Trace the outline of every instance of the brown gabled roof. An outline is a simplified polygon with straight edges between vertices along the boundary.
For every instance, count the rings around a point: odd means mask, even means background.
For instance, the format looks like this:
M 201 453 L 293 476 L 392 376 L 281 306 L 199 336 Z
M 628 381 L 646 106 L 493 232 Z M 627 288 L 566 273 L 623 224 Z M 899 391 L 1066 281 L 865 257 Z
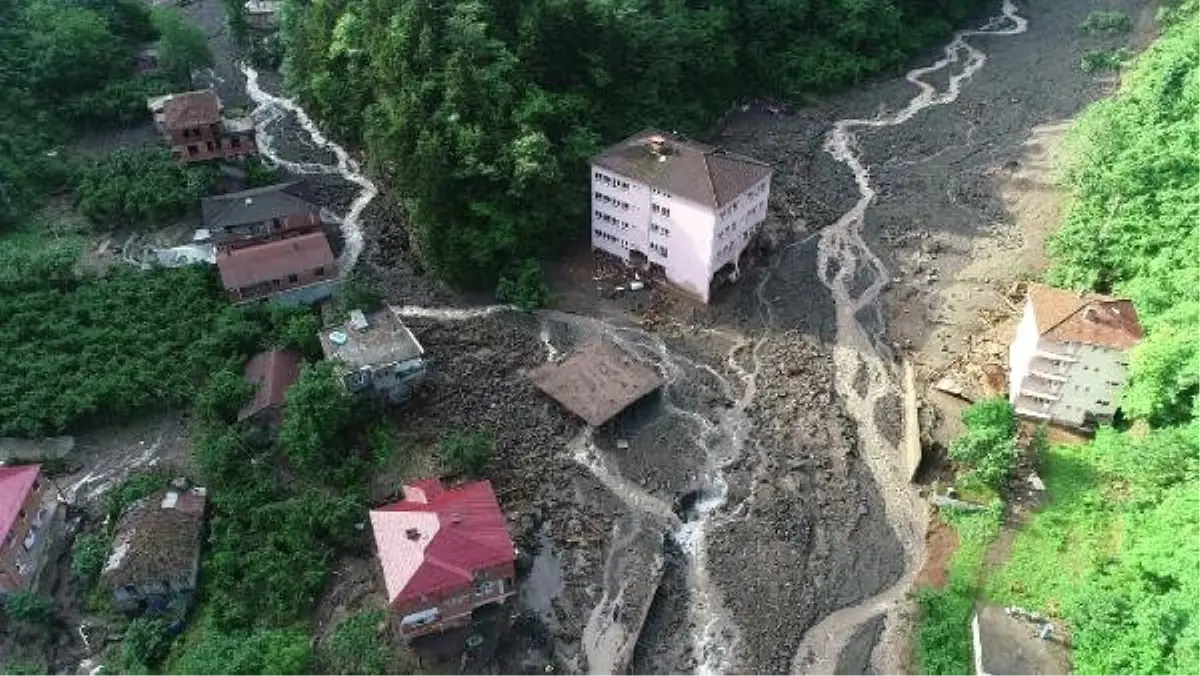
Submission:
M 635 402 L 660 387 L 665 381 L 656 371 L 640 363 L 630 355 L 612 344 L 596 339 L 578 348 L 561 363 L 544 365 L 532 371 L 528 376 L 534 385 L 594 427 L 602 425 Z
M 220 119 L 220 102 L 214 90 L 201 90 L 174 95 L 163 103 L 164 127 L 169 130 L 176 130 L 217 123 Z
M 300 369 L 301 357 L 297 352 L 290 350 L 278 350 L 260 353 L 254 356 L 247 364 L 244 371 L 246 381 L 255 389 L 252 397 L 238 414 L 238 420 L 242 421 L 266 409 L 283 405 L 288 388 L 297 380 Z
M 204 489 L 179 490 L 167 489 L 156 493 L 140 501 L 128 509 L 118 522 L 110 556 L 101 575 L 101 581 L 110 588 L 147 583 L 160 583 L 164 580 L 186 575 L 196 566 L 200 555 L 202 529 L 206 499 Z
M 317 232 L 218 253 L 216 262 L 225 288 L 231 290 L 273 280 L 286 278 L 290 274 L 300 274 L 321 267 L 329 268 L 335 264 L 333 253 L 323 232 Z
M 654 129 L 647 129 L 605 150 L 591 159 L 591 164 L 640 181 L 669 194 L 684 198 L 711 208 L 721 208 L 771 174 L 771 166 L 756 160 L 692 141 L 687 141 Z M 651 138 L 662 138 L 665 152 L 658 154 L 651 149 Z
M 1028 299 L 1033 309 L 1036 326 L 1040 335 L 1061 342 L 1075 342 L 1123 350 L 1133 347 L 1141 338 L 1142 332 L 1133 303 L 1129 300 L 1094 294 L 1073 292 L 1039 284 L 1030 284 L 1028 291 Z

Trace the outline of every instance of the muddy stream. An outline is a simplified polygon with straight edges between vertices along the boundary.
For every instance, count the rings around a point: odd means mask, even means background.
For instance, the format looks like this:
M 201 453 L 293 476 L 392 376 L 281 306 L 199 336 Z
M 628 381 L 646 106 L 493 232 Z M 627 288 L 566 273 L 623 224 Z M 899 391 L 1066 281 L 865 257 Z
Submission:
M 581 336 L 602 335 L 660 371 L 668 382 L 654 410 L 624 435 L 625 455 L 656 443 L 655 430 L 669 430 L 673 449 L 678 444 L 682 491 L 646 487 L 640 475 L 628 475 L 613 435 L 583 428 L 563 451 L 622 502 L 627 514 L 612 522 L 598 602 L 587 613 L 580 641 L 586 662 L 570 666 L 597 674 L 628 668 L 664 565 L 665 544 L 682 555 L 687 618 L 681 618 L 691 657 L 666 669 L 687 666 L 699 673 L 719 673 L 748 668 L 739 655 L 744 642 L 757 639 L 735 623 L 710 567 L 709 535 L 716 528 L 736 528 L 759 510 L 755 489 L 733 491 L 731 466 L 766 464 L 773 449 L 757 436 L 749 412 L 758 404 L 765 346 L 778 338 L 775 316 L 796 300 L 766 292 L 788 251 L 816 240 L 817 278 L 829 290 L 836 314 L 836 338 L 831 348 L 836 395 L 853 425 L 859 451 L 881 496 L 887 523 L 902 547 L 901 579 L 847 607 L 823 615 L 802 637 L 792 659 L 793 673 L 832 673 L 840 652 L 860 626 L 883 613 L 887 618 L 871 664 L 887 673 L 899 673 L 896 611 L 922 554 L 925 520 L 924 504 L 906 481 L 896 445 L 880 434 L 876 413 L 880 399 L 898 394 L 898 371 L 884 339 L 879 295 L 889 279 L 886 267 L 861 236 L 865 214 L 876 196 L 869 168 L 859 153 L 857 131 L 907 124 L 924 109 L 951 103 L 987 60 L 985 52 L 967 42 L 971 37 L 1016 35 L 1027 28 L 1011 1 L 1005 0 L 1001 14 L 980 28 L 958 32 L 933 64 L 912 70 L 904 78 L 919 90 L 902 109 L 870 118 L 837 120 L 825 138 L 824 151 L 851 171 L 860 196 L 851 209 L 832 224 L 784 248 L 754 283 L 755 325 L 749 329 L 695 329 L 722 347 L 705 353 L 677 349 L 677 343 L 629 324 L 554 311 L 539 312 L 537 341 L 549 361 L 559 359 Z M 324 136 L 296 102 L 262 88 L 257 71 L 242 65 L 262 152 L 270 162 L 298 175 L 337 175 L 357 188 L 357 194 L 339 220 L 346 244 L 341 260 L 343 274 L 353 267 L 364 247 L 361 215 L 379 192 L 345 150 Z M 424 320 L 462 322 L 515 311 L 502 305 L 471 308 L 403 306 L 400 314 Z M 288 158 L 278 141 L 284 123 L 297 125 L 309 139 L 302 144 L 332 153 L 332 164 Z M 718 407 L 693 395 L 691 386 L 702 381 L 726 403 Z M 945 70 L 949 82 L 940 90 L 923 79 Z M 561 582 L 554 573 L 540 575 Z

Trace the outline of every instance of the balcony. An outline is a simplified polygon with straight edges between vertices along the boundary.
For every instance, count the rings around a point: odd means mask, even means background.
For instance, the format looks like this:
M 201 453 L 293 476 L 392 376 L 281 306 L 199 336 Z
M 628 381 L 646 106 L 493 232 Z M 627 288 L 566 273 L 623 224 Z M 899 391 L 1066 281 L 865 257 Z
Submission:
M 1052 402 L 1057 401 L 1061 398 L 1060 395 L 1026 388 L 1024 388 L 1019 391 L 1020 396 L 1047 402 Z
M 1079 362 L 1076 357 L 1065 354 L 1039 349 L 1034 354 L 1035 358 L 1045 359 L 1052 361 L 1057 361 L 1069 364 Z
M 1038 411 L 1020 407 L 1016 407 L 1015 412 L 1018 416 L 1043 420 L 1049 420 L 1051 416 L 1048 412 Z
M 1029 373 L 1030 376 L 1057 383 L 1063 383 L 1068 380 L 1065 376 L 1041 370 L 1031 369 Z

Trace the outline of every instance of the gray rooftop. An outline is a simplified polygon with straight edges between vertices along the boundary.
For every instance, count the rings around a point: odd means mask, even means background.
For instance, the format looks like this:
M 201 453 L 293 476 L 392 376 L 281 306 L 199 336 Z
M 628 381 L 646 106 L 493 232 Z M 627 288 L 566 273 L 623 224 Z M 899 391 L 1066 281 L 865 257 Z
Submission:
M 591 164 L 639 181 L 674 196 L 681 197 L 711 208 L 721 208 L 773 173 L 770 165 L 747 157 L 727 152 L 718 148 L 687 140 L 649 128 L 603 151 L 591 159 Z
M 563 362 L 545 364 L 529 372 L 528 377 L 534 385 L 594 427 L 600 426 L 637 401 L 662 386 L 665 381 L 656 370 L 639 362 L 631 355 L 617 346 L 598 338 L 576 348 Z
M 400 318 L 395 309 L 390 307 L 366 316 L 367 327 L 361 330 L 354 327 L 350 322 L 322 330 L 319 337 L 326 359 L 339 360 L 349 369 L 354 370 L 406 361 L 422 356 L 425 352 L 417 339 Z
M 297 213 L 316 212 L 318 208 L 288 192 L 297 186 L 299 182 L 290 182 L 201 199 L 202 215 L 205 227 L 211 229 L 223 229 L 245 224 L 258 223 L 275 218 L 282 218 Z

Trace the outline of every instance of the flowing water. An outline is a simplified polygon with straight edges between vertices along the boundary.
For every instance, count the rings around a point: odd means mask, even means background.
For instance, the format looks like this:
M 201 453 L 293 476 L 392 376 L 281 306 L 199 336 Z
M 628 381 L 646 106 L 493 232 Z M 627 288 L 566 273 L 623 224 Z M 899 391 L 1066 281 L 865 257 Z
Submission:
M 903 598 L 923 553 L 925 508 L 902 474 L 899 448 L 881 438 L 874 418 L 878 399 L 897 390 L 890 352 L 882 339 L 883 321 L 872 322 L 870 330 L 861 323 L 861 312 L 880 313 L 878 297 L 887 281 L 886 267 L 861 236 L 866 210 L 877 194 L 870 181 L 870 170 L 858 151 L 855 131 L 903 125 L 924 109 L 956 101 L 962 86 L 987 62 L 986 54 L 965 40 L 974 36 L 1012 36 L 1026 31 L 1028 24 L 1011 0 L 1003 0 L 1002 14 L 988 21 L 982 28 L 959 31 L 943 49 L 943 56 L 930 65 L 909 71 L 904 78 L 920 90 L 901 110 L 869 119 L 847 119 L 836 122 L 823 148 L 852 171 L 860 196 L 854 207 L 822 232 L 818 245 L 818 277 L 830 291 L 836 307 L 836 343 L 834 349 L 837 388 L 841 401 L 857 424 L 862 454 L 882 491 L 888 519 L 906 552 L 906 573 L 896 585 L 861 603 L 832 614 L 807 632 L 793 662 L 794 673 L 832 673 L 838 654 L 856 627 L 874 615 L 894 609 Z M 943 92 L 922 80 L 924 76 L 960 65 Z M 866 395 L 860 395 L 854 386 L 858 370 L 865 366 L 868 375 Z M 882 673 L 899 673 L 900 664 L 890 655 Z M 896 622 L 888 622 L 881 645 L 889 645 L 888 630 L 895 631 Z M 859 290 L 864 266 L 870 283 Z
M 603 670 L 635 637 L 622 637 L 611 630 L 624 599 L 622 549 L 649 532 L 667 530 L 687 557 L 693 649 L 698 673 L 723 673 L 734 665 L 741 636 L 722 605 L 720 590 L 709 579 L 705 538 L 712 525 L 741 517 L 753 494 L 739 505 L 727 505 L 728 487 L 724 469 L 752 448 L 760 454 L 767 452 L 750 444 L 747 410 L 757 394 L 758 356 L 773 320 L 772 303 L 786 303 L 788 299 L 766 299 L 767 272 L 757 287 L 758 312 L 767 330 L 755 337 L 721 333 L 730 342 L 724 373 L 669 348 L 660 336 L 632 327 L 563 313 L 544 312 L 538 338 L 550 362 L 559 358 L 547 321 L 571 324 L 606 337 L 661 370 L 668 380 L 662 399 L 662 415 L 679 418 L 691 444 L 702 451 L 701 488 L 682 519 L 671 506 L 619 472 L 596 445 L 591 428 L 581 431 L 567 450 L 626 506 L 632 517 L 614 524 L 602 598 L 590 616 L 582 640 L 592 668 Z M 896 389 L 890 355 L 882 340 L 882 321 L 867 329 L 860 320 L 862 313 L 879 313 L 878 296 L 887 279 L 884 265 L 862 238 L 864 214 L 875 197 L 868 167 L 857 151 L 856 130 L 902 125 L 927 107 L 954 102 L 962 85 L 986 62 L 986 54 L 966 42 L 968 37 L 1014 35 L 1027 29 L 1011 0 L 1004 0 L 1002 14 L 980 29 L 958 32 L 935 63 L 909 72 L 906 76 L 920 91 L 901 111 L 873 118 L 838 120 L 827 139 L 825 150 L 851 170 L 861 196 L 852 209 L 818 235 L 818 278 L 830 289 L 836 308 L 837 329 L 834 353 L 837 391 L 856 424 L 863 454 L 884 496 L 888 519 L 906 550 L 906 575 L 894 586 L 860 604 L 835 612 L 807 632 L 793 662 L 793 670 L 831 673 L 838 654 L 857 626 L 877 613 L 893 609 L 902 598 L 921 553 L 924 517 L 920 502 L 898 470 L 898 450 L 879 436 L 874 419 L 875 401 Z M 343 148 L 324 137 L 296 102 L 261 90 L 255 69 L 242 65 L 248 95 L 254 102 L 260 149 L 271 162 L 297 174 L 336 174 L 362 188 L 340 222 L 347 245 L 341 261 L 343 273 L 349 271 L 363 248 L 360 214 L 378 192 Z M 316 146 L 332 151 L 336 164 L 288 161 L 280 156 L 268 127 L 285 115 L 292 114 Z M 715 412 L 690 408 L 672 394 L 672 386 L 697 372 L 715 381 L 733 405 Z M 398 307 L 399 315 L 444 321 L 465 321 L 514 309 L 497 305 L 477 308 Z M 926 75 L 961 64 L 943 92 L 921 80 Z M 860 364 L 866 367 L 868 386 L 865 397 L 858 394 L 853 384 Z M 751 366 L 742 366 L 737 357 L 749 349 Z M 869 282 L 864 289 L 854 288 L 865 272 Z
M 365 208 L 379 194 L 375 184 L 361 172 L 356 161 L 351 158 L 346 150 L 323 135 L 309 116 L 295 101 L 266 92 L 259 84 L 259 73 L 246 63 L 238 66 L 246 79 L 246 92 L 256 106 L 252 113 L 256 129 L 256 138 L 260 153 L 272 165 L 282 167 L 292 173 L 301 175 L 322 174 L 337 175 L 359 187 L 360 191 L 350 205 L 347 213 L 339 216 L 345 247 L 339 259 L 339 269 L 342 275 L 348 274 L 355 264 L 363 248 L 363 237 L 360 219 Z M 332 151 L 337 161 L 332 165 L 310 162 L 296 162 L 283 159 L 274 144 L 274 137 L 269 131 L 269 126 L 291 113 L 315 146 Z

